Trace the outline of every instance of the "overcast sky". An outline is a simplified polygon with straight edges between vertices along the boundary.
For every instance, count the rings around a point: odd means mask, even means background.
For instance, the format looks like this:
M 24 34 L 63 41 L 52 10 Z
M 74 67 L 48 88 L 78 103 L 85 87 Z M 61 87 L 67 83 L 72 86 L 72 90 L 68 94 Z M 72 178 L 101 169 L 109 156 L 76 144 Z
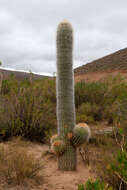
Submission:
M 123 48 L 127 47 L 127 0 L 55 0 L 0 0 L 0 59 L 2 62 L 4 67 L 8 67 L 20 70 L 25 70 L 35 72 L 41 72 L 52 73 L 56 71 L 56 30 L 58 23 L 64 19 L 68 20 L 72 23 L 74 30 L 74 67 L 80 66 L 98 58 L 102 57 L 115 51 Z

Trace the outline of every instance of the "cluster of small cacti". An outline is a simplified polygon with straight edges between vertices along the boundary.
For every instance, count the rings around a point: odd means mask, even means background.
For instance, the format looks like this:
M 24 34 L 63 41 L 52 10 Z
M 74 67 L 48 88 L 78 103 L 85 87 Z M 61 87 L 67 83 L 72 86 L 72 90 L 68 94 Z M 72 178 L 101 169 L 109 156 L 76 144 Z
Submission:
M 74 127 L 73 132 L 72 142 L 74 146 L 79 146 L 83 144 L 88 141 L 91 135 L 90 129 L 88 125 L 85 123 L 80 123 L 78 124 Z
M 67 133 L 66 139 L 69 143 L 71 145 L 77 147 L 83 144 L 88 141 L 91 135 L 91 133 L 89 127 L 86 123 L 80 123 L 76 125 L 73 130 L 73 133 Z M 57 134 L 52 136 L 50 141 L 51 143 L 51 151 L 57 155 L 58 155 L 58 156 L 63 154 L 66 150 L 66 142 L 64 142 L 64 141 L 60 139 L 60 138 Z

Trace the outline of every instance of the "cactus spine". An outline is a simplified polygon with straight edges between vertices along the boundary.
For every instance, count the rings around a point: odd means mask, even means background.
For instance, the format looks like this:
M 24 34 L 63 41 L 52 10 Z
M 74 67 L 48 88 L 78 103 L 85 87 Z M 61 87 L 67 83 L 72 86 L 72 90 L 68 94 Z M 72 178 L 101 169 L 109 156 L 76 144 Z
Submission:
M 57 71 L 56 84 L 57 104 L 57 116 L 58 134 L 60 138 L 64 141 L 66 145 L 66 149 L 65 151 L 62 155 L 58 157 L 58 168 L 61 170 L 75 170 L 76 168 L 76 148 L 72 145 L 71 144 L 67 134 L 73 134 L 73 129 L 75 125 L 75 115 L 74 94 L 74 79 L 72 59 L 73 43 L 73 32 L 71 24 L 65 20 L 58 25 L 57 34 Z

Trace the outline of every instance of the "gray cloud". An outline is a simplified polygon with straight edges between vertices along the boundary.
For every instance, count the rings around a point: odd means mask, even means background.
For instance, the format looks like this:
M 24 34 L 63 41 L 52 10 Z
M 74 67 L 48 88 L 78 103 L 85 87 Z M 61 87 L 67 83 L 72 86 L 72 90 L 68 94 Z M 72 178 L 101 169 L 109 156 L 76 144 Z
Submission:
M 34 72 L 47 72 L 52 73 L 57 69 L 55 64 L 56 60 L 56 28 L 59 22 L 65 18 L 66 18 L 72 23 L 74 30 L 74 67 L 81 65 L 108 54 L 120 49 L 126 47 L 127 39 L 127 29 L 126 25 L 127 11 L 127 1 L 125 0 L 122 1 L 110 0 L 105 1 L 99 0 L 94 1 L 90 0 L 80 0 L 76 1 L 70 0 L 61 0 L 63 1 L 56 0 L 50 1 L 52 0 L 24 0 L 20 1 L 14 0 L 0 0 L 0 59 L 3 63 L 3 67 L 9 67 L 22 70 L 30 70 Z

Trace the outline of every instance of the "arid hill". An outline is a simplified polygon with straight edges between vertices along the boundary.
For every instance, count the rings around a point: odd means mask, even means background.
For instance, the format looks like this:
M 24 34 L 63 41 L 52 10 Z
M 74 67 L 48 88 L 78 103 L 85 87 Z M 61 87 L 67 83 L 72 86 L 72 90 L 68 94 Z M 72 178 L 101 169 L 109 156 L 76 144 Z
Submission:
M 114 75 L 120 74 L 127 79 L 127 48 L 125 48 L 109 55 L 105 56 L 104 57 L 91 62 L 85 65 L 79 67 L 74 70 L 75 76 L 75 80 L 77 81 L 81 80 L 94 81 L 102 80 L 103 79 L 110 75 L 116 76 Z
M 37 79 L 41 79 L 42 77 L 46 77 L 50 78 L 50 76 L 46 76 L 38 74 L 31 73 L 20 71 L 15 71 L 7 69 L 1 68 L 0 69 L 0 78 L 5 79 L 7 79 L 9 76 L 14 75 L 17 80 L 30 79 L 31 78 L 35 80 Z
M 83 80 L 88 81 L 97 81 L 102 80 L 106 78 L 110 75 L 115 76 L 119 74 L 125 78 L 127 81 L 127 48 L 125 48 L 109 55 L 105 56 L 104 57 L 91 62 L 79 67 L 74 70 L 75 78 L 75 82 Z M 2 73 L 2 77 L 5 79 L 6 78 L 12 74 L 14 74 L 16 79 L 20 80 L 32 77 L 34 80 L 39 79 L 46 76 L 30 73 L 18 71 L 13 71 L 0 68 L 0 73 Z M 53 77 L 49 76 L 48 77 L 52 78 Z M 1 74 L 0 76 L 1 78 Z

